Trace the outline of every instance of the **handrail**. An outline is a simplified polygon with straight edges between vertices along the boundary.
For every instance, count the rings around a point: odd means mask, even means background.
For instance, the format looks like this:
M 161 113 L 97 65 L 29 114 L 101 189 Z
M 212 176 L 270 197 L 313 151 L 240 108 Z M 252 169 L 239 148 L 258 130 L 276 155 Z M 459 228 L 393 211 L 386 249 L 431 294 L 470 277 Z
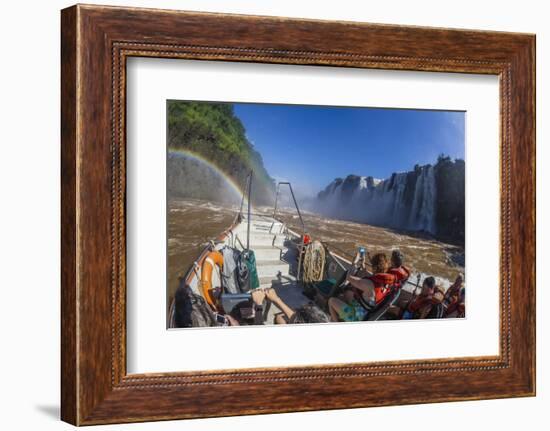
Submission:
M 275 220 L 277 211 L 278 199 L 281 185 L 288 185 L 301 223 L 302 227 L 302 235 L 300 247 L 300 252 L 298 262 L 297 275 L 297 279 L 300 279 L 302 262 L 305 243 L 306 228 L 297 202 L 294 194 L 292 186 L 290 182 L 279 182 L 277 186 L 275 203 L 274 208 L 273 217 Z
M 278 201 L 279 194 L 281 185 L 288 185 L 293 199 L 294 204 L 297 210 L 298 215 L 302 226 L 303 234 L 304 236 L 306 233 L 306 228 L 298 205 L 294 194 L 292 186 L 290 182 L 279 182 L 277 186 L 275 203 L 274 207 L 273 218 L 275 218 L 276 217 Z
M 242 210 L 243 208 L 245 195 L 248 189 L 248 185 L 251 180 L 252 172 L 251 170 L 247 175 L 245 179 L 244 186 L 242 193 L 242 197 L 240 206 L 239 215 L 242 216 Z
M 251 170 L 247 176 L 245 181 L 245 185 L 241 201 L 240 209 L 237 217 L 241 222 L 242 218 L 242 215 L 245 195 L 248 194 L 247 211 L 247 250 L 251 249 L 250 248 L 250 234 L 251 214 L 252 216 L 251 209 L 251 199 L 252 179 L 253 171 Z
M 250 237 L 251 215 L 251 200 L 252 178 L 252 170 L 251 170 L 249 175 L 248 192 L 248 205 L 247 226 L 247 250 L 250 250 Z

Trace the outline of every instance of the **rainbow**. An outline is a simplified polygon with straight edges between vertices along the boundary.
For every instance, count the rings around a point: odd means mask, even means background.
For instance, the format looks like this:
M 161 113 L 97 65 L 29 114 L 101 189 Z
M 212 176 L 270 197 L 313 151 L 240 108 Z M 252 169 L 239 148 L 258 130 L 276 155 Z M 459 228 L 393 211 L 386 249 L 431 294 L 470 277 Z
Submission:
M 171 154 L 176 154 L 183 157 L 193 159 L 206 166 L 212 170 L 223 179 L 230 188 L 239 197 L 243 197 L 243 192 L 241 187 L 230 177 L 224 172 L 216 165 L 212 162 L 206 159 L 201 155 L 191 151 L 179 149 L 169 148 L 168 151 Z

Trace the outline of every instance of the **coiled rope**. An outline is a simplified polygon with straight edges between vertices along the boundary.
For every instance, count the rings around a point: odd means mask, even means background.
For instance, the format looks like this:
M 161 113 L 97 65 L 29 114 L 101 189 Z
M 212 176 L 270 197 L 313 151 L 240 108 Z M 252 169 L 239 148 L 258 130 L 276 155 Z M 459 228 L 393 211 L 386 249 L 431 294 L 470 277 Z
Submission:
M 320 241 L 314 241 L 305 247 L 303 261 L 303 282 L 310 283 L 323 280 L 324 275 L 325 257 L 325 249 Z

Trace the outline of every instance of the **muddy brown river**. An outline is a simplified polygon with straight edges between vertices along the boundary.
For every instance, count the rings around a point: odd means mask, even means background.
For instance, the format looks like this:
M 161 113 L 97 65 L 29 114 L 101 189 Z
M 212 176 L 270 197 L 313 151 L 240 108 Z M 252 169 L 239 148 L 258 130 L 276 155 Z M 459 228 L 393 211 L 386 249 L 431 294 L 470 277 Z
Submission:
M 418 272 L 453 281 L 457 274 L 464 272 L 464 249 L 458 246 L 444 243 L 429 237 L 412 233 L 347 221 L 332 219 L 307 212 L 303 214 L 304 222 L 311 237 L 325 242 L 333 251 L 349 257 L 354 255 L 359 246 L 364 246 L 372 254 L 379 252 L 390 254 L 392 250 L 398 248 L 405 256 L 405 264 Z M 171 199 L 169 203 L 168 230 L 168 301 L 169 303 L 177 287 L 179 277 L 183 276 L 198 257 L 207 242 L 216 237 L 232 223 L 238 210 L 236 206 L 225 205 L 194 199 Z M 278 213 L 278 217 L 292 229 L 301 234 L 301 226 L 296 211 L 283 209 Z M 266 214 L 272 214 L 272 208 L 256 208 L 255 211 Z

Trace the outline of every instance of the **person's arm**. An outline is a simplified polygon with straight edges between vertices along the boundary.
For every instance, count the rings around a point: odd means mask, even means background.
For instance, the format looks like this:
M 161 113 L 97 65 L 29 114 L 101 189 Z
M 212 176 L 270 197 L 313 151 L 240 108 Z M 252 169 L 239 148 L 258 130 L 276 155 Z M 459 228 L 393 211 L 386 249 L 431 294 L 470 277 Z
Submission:
M 356 266 L 359 262 L 361 260 L 360 257 L 360 253 L 358 252 L 357 251 L 352 262 L 352 266 Z
M 254 323 L 258 325 L 263 325 L 263 302 L 266 296 L 265 292 L 261 289 L 255 289 L 251 294 L 254 305 Z
M 448 288 L 445 294 L 446 296 L 446 298 L 451 298 L 449 297 L 457 296 L 460 290 L 462 284 L 461 282 L 457 280 Z
M 451 314 L 456 311 L 458 307 L 458 304 L 455 300 L 448 305 L 446 309 L 445 314 L 447 316 Z
M 417 297 L 415 298 L 414 298 L 408 306 L 408 311 L 410 311 L 412 313 L 416 312 L 420 305 L 419 302 L 419 298 Z
M 253 302 L 256 307 L 261 307 L 266 296 L 266 295 L 263 289 L 256 289 L 252 291 L 251 295 Z
M 348 275 L 347 280 L 352 286 L 361 291 L 364 293 L 371 294 L 374 289 L 374 285 L 372 281 L 368 279 L 361 278 L 356 276 Z
M 409 311 L 413 312 L 413 313 L 418 311 L 422 308 L 424 307 L 432 301 L 432 297 L 431 295 L 429 296 L 418 296 L 409 306 Z
M 295 312 L 278 296 L 274 288 L 270 288 L 265 290 L 265 297 L 278 307 L 286 316 L 290 320 L 294 316 Z

